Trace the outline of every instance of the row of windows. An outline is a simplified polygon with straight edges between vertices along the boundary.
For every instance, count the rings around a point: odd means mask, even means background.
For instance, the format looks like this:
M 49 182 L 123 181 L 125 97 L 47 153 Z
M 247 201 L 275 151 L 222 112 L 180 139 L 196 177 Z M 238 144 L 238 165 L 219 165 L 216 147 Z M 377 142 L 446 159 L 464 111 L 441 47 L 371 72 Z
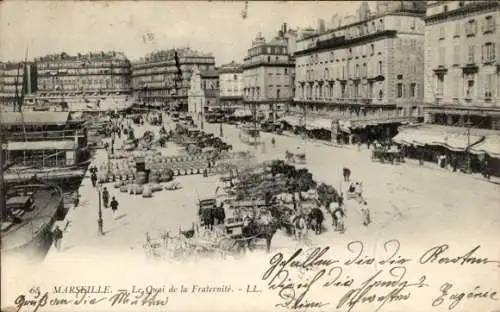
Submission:
M 257 47 L 253 48 L 248 51 L 248 56 L 254 56 L 264 54 L 273 54 L 273 55 L 277 54 L 281 54 L 286 55 L 287 53 L 287 47 L 275 46 L 260 46 L 262 47 Z
M 490 98 L 495 97 L 495 74 L 486 74 L 483 76 L 482 83 L 483 89 L 479 91 L 479 85 L 476 84 L 476 80 L 477 76 L 473 74 L 465 76 L 463 80 L 458 77 L 452 78 L 452 85 L 451 96 L 458 98 L 460 94 L 460 89 L 462 84 L 464 98 L 472 98 L 477 96 L 486 98 Z M 444 96 L 444 88 L 446 76 L 437 76 L 437 96 Z
M 495 20 L 493 16 L 490 15 L 485 17 L 481 24 L 481 29 L 483 33 L 490 33 L 495 32 L 496 27 Z M 475 36 L 478 31 L 477 22 L 474 18 L 464 23 L 464 31 L 466 36 Z M 456 21 L 454 26 L 454 30 L 453 37 L 457 38 L 461 36 L 461 31 L 462 29 L 460 21 Z M 443 41 L 446 37 L 446 29 L 445 25 L 441 25 L 439 29 L 439 35 L 438 39 Z
M 383 75 L 383 61 L 378 61 L 377 67 L 377 71 L 369 70 L 367 63 L 357 64 L 350 66 L 349 65 L 336 68 L 336 75 L 334 74 L 335 70 L 333 69 L 325 68 L 323 71 L 323 75 L 321 77 L 321 73 L 316 70 L 311 69 L 306 71 L 306 80 L 310 81 L 313 80 L 323 79 L 328 80 L 336 78 L 346 77 L 350 77 L 350 74 L 352 74 L 356 77 L 366 77 L 369 75 L 376 75 L 374 74 Z M 416 70 L 416 66 L 410 67 Z
M 492 41 L 481 45 L 481 61 L 485 63 L 491 62 L 495 61 L 496 57 L 495 45 Z M 469 44 L 467 51 L 467 55 L 465 61 L 468 64 L 474 64 L 479 61 L 477 58 L 477 46 L 473 44 Z M 462 45 L 455 45 L 453 48 L 453 57 L 452 59 L 453 65 L 461 65 L 462 49 Z M 446 65 L 447 57 L 447 51 L 446 47 L 440 47 L 438 51 L 438 57 L 439 65 Z

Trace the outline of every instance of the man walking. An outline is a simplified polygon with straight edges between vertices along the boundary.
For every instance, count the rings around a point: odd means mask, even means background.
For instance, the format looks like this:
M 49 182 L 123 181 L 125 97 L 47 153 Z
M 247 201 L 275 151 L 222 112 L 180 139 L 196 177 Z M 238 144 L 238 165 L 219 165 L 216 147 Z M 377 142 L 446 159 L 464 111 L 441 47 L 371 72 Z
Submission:
M 102 198 L 104 206 L 104 208 L 108 208 L 109 198 L 109 190 L 108 192 L 107 187 L 104 187 L 102 194 Z
M 62 250 L 62 244 L 63 232 L 60 228 L 59 225 L 57 225 L 53 233 L 54 241 L 55 246 L 58 252 L 61 252 Z
M 119 205 L 117 201 L 113 195 L 112 199 L 111 203 L 110 203 L 113 214 L 113 219 L 115 219 L 116 221 L 117 215 L 118 205 Z
M 93 187 L 95 188 L 96 186 L 97 180 L 97 176 L 95 172 L 94 171 L 91 175 L 91 179 Z

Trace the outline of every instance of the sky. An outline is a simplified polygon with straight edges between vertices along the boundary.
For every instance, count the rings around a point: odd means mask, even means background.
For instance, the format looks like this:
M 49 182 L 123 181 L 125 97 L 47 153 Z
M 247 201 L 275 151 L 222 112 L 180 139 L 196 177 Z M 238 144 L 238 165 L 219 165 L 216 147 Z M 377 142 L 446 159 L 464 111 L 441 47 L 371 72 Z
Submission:
M 12 0 L 0 2 L 0 61 L 18 61 L 24 59 L 25 50 L 28 50 L 28 59 L 48 54 L 65 52 L 72 54 L 114 50 L 124 52 L 129 59 L 135 60 L 153 51 L 173 48 L 190 47 L 195 50 L 214 53 L 217 66 L 234 60 L 241 63 L 256 34 L 260 32 L 269 40 L 275 35 L 283 22 L 287 22 L 291 28 L 317 27 L 318 19 L 323 18 L 327 25 L 335 13 L 341 15 L 354 14 L 360 3 L 356 1 L 320 2 L 248 1 L 248 18 L 242 19 L 241 12 L 245 7 L 245 2 L 215 1 L 208 2 L 196 1 L 98 1 L 88 2 L 58 1 L 21 1 Z

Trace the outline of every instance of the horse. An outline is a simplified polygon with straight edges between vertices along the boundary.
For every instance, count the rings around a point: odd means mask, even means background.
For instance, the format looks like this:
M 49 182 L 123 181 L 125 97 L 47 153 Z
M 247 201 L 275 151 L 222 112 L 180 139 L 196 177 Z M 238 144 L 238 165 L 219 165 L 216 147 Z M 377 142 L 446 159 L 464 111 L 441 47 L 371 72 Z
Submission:
M 302 215 L 296 217 L 293 223 L 294 224 L 294 228 L 295 238 L 298 240 L 302 240 L 305 236 L 307 233 L 307 223 L 306 218 Z
M 285 157 L 286 161 L 290 163 L 290 162 L 294 163 L 295 162 L 294 159 L 294 154 L 288 151 L 285 152 Z
M 344 212 L 341 207 L 337 207 L 330 212 L 332 217 L 333 222 L 332 224 L 334 228 L 334 230 L 339 232 L 342 233 L 345 231 L 344 218 Z
M 310 227 L 315 233 L 317 235 L 321 234 L 322 228 L 322 224 L 324 220 L 324 216 L 322 211 L 318 207 L 314 207 L 311 211 L 308 216 L 308 224 Z
M 213 228 L 215 221 L 215 213 L 214 209 L 210 208 L 206 208 L 201 211 L 200 212 L 200 216 L 201 218 L 205 229 L 209 230 L 213 230 Z
M 236 237 L 239 249 L 244 249 L 246 247 L 251 250 L 252 248 L 252 242 L 258 239 L 266 239 L 266 250 L 268 254 L 270 252 L 271 242 L 273 237 L 277 230 L 280 226 L 279 221 L 273 218 L 271 222 L 267 224 L 263 224 L 257 223 L 251 219 L 246 226 L 242 227 L 242 233 L 241 237 Z

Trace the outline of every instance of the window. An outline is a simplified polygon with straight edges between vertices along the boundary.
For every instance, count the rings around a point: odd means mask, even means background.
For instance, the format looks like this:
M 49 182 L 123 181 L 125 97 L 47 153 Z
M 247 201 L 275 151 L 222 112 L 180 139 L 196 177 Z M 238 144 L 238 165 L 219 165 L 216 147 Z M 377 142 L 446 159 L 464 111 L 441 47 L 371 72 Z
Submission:
M 233 75 L 233 80 L 238 80 L 238 79 L 237 75 Z
M 365 77 L 367 76 L 367 64 L 365 63 L 363 63 L 362 76 Z
M 477 30 L 477 25 L 475 20 L 470 20 L 466 22 L 465 31 L 467 36 L 473 36 L 476 34 Z
M 415 96 L 416 98 L 416 83 L 411 83 L 410 86 L 410 97 L 414 98 Z
M 493 43 L 489 42 L 487 43 L 485 43 L 482 48 L 482 56 L 483 62 L 491 62 L 495 60 L 495 46 Z
M 370 44 L 370 54 L 372 57 L 375 53 L 375 49 L 374 44 Z
M 492 74 L 487 74 L 485 77 L 484 97 L 487 98 L 492 98 L 493 96 L 494 77 L 494 75 Z
M 449 6 L 445 5 L 443 7 L 443 12 L 446 13 L 448 12 L 448 7 Z
M 438 60 L 439 64 L 437 65 L 441 66 L 445 66 L 446 62 L 445 63 L 446 49 L 445 47 L 440 47 L 439 50 Z
M 397 86 L 397 97 L 399 98 L 403 97 L 403 85 L 402 83 L 398 83 Z
M 464 5 L 464 1 L 459 1 L 459 7 L 463 7 Z
M 441 75 L 437 77 L 437 96 L 443 96 L 444 92 L 444 77 L 445 76 Z
M 287 75 L 287 68 L 284 69 L 284 74 Z
M 383 71 L 383 65 L 382 61 L 379 61 L 378 64 L 378 74 L 381 75 L 382 75 Z
M 474 95 L 474 85 L 475 85 L 473 77 L 471 77 L 467 80 L 466 89 L 466 97 L 469 98 L 473 97 Z
M 494 32 L 495 30 L 495 19 L 492 17 L 494 16 L 487 16 L 484 21 L 483 26 L 483 33 Z
M 443 25 L 441 25 L 439 29 L 439 40 L 443 40 L 445 37 L 445 26 Z
M 277 89 L 276 92 L 276 98 L 278 98 L 279 100 L 280 96 L 280 89 Z
M 271 47 L 267 47 L 267 54 L 271 54 Z
M 267 62 L 270 62 L 271 58 L 269 55 L 267 58 Z
M 459 65 L 460 63 L 460 45 L 455 45 L 453 51 L 453 65 Z
M 474 64 L 475 62 L 475 49 L 474 45 L 469 45 L 468 49 L 467 64 Z
M 456 23 L 455 21 L 454 30 L 454 36 L 455 38 L 460 36 L 460 32 L 461 26 L 460 28 L 460 23 L 458 20 Z

